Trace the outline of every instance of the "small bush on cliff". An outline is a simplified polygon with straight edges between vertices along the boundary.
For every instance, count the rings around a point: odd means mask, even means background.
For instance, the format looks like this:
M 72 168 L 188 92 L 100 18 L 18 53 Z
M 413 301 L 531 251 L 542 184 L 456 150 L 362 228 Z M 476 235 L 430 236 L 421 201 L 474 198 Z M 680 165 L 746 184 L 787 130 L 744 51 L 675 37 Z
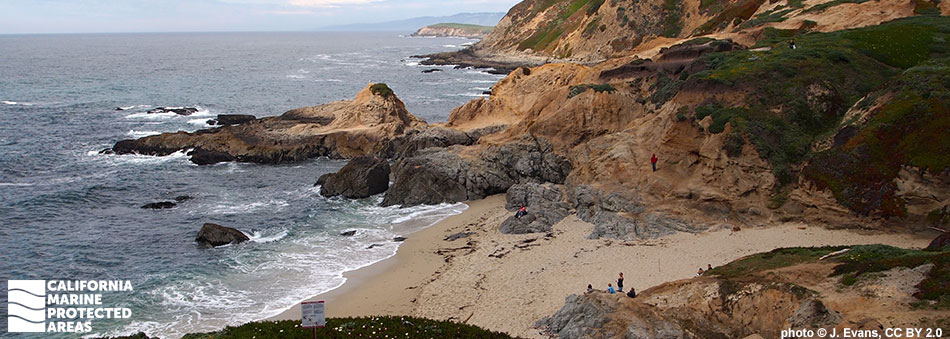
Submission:
M 393 89 L 389 88 L 387 84 L 383 83 L 377 83 L 371 86 L 371 92 L 375 95 L 380 96 L 384 98 L 388 98 L 394 94 Z
M 474 326 L 448 321 L 437 321 L 429 319 L 410 317 L 384 316 L 382 317 L 336 318 L 328 318 L 326 328 L 316 328 L 317 338 L 354 338 L 358 337 L 371 338 L 390 337 L 435 338 L 511 338 L 506 334 L 485 330 Z M 182 339 L 273 338 L 306 339 L 313 338 L 313 330 L 308 328 L 300 328 L 300 320 L 287 320 L 283 321 L 266 321 L 249 323 L 235 327 L 230 326 L 217 332 L 192 334 L 185 335 Z
M 602 93 L 604 92 L 608 93 L 612 93 L 617 90 L 612 85 L 608 84 L 582 84 L 584 85 L 571 86 L 568 96 L 569 99 L 581 94 L 591 89 L 598 93 Z

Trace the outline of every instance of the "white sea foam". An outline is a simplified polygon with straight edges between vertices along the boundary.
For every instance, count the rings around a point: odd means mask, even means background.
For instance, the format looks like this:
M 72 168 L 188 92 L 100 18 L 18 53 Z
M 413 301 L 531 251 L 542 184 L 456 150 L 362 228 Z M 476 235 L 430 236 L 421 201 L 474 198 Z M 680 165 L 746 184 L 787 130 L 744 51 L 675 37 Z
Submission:
M 0 182 L 0 187 L 5 186 L 21 187 L 25 187 L 34 186 L 34 184 L 30 183 L 14 183 L 4 182 Z
M 252 234 L 248 235 L 250 241 L 258 243 L 265 243 L 272 242 L 280 240 L 284 238 L 288 235 L 288 230 L 283 230 L 276 234 L 268 236 L 264 236 L 261 232 L 257 231 L 253 232 Z
M 11 105 L 17 105 L 18 103 L 14 101 L 10 101 L 2 100 L 4 101 L 0 101 L 1 102 L 4 104 Z
M 200 119 L 194 119 L 188 120 L 188 124 L 204 127 L 205 127 L 212 126 L 208 124 L 209 119 L 207 118 L 202 118 Z
M 174 161 L 187 161 L 188 158 L 187 153 L 191 150 L 182 150 L 166 156 L 156 156 L 132 154 L 128 155 L 104 154 L 99 154 L 98 151 L 91 151 L 87 152 L 87 155 L 97 157 L 102 157 L 116 164 L 151 165 L 164 163 Z
M 279 211 L 290 205 L 287 201 L 278 199 L 271 199 L 267 201 L 261 201 L 249 203 L 227 204 L 219 204 L 211 207 L 210 212 L 217 214 L 243 214 L 250 213 L 264 209 L 271 211 Z
M 330 78 L 332 79 L 315 79 L 312 81 L 319 82 L 343 82 L 343 80 L 338 79 L 334 79 Z
M 148 136 L 161 134 L 163 132 L 153 131 L 142 131 L 130 130 L 125 134 L 128 136 L 135 138 L 139 138 Z
M 443 45 L 443 47 L 448 48 L 456 48 L 460 47 L 457 45 L 453 45 L 449 44 L 447 45 Z
M 294 74 L 290 75 L 286 75 L 287 78 L 294 79 L 305 79 L 306 77 L 306 76 Z

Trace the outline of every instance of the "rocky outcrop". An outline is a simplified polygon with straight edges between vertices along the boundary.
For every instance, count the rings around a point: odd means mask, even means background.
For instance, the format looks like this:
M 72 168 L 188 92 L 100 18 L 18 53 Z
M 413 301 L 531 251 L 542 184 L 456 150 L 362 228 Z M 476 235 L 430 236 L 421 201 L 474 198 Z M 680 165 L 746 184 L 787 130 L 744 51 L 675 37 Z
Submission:
M 567 201 L 564 186 L 550 183 L 539 184 L 535 183 L 523 183 L 514 185 L 508 189 L 506 196 L 506 208 L 514 213 L 522 207 L 526 207 L 527 214 L 519 218 L 512 215 L 503 222 L 499 229 L 501 233 L 514 234 L 549 232 L 552 226 L 568 216 L 572 211 Z
M 388 156 L 391 149 L 390 141 L 410 128 L 421 126 L 425 123 L 414 117 L 406 110 L 405 106 L 385 84 L 371 84 L 359 93 L 355 100 L 338 102 L 292 110 L 278 117 L 266 117 L 250 123 L 192 132 L 166 133 L 134 140 L 122 140 L 111 149 L 115 154 L 138 154 L 164 156 L 181 150 L 192 149 L 192 161 L 203 165 L 226 161 L 265 163 L 280 163 L 301 161 L 320 156 L 347 158 L 362 156 Z
M 593 189 L 589 186 L 581 185 L 573 188 L 570 196 L 570 200 L 579 218 L 595 225 L 593 232 L 588 237 L 589 239 L 610 238 L 628 240 L 657 238 L 677 232 L 685 232 L 696 233 L 709 228 L 702 225 L 691 224 L 674 216 L 658 211 L 648 212 L 635 191 L 618 191 L 608 192 Z
M 468 149 L 457 146 L 447 148 L 422 150 L 416 156 L 398 159 L 393 168 L 394 183 L 383 200 L 383 206 L 401 205 L 436 204 L 446 202 L 457 202 L 482 198 L 494 194 L 504 193 L 513 185 L 524 182 L 542 182 L 563 183 L 571 169 L 571 163 L 564 157 L 554 152 L 552 146 L 545 139 L 526 136 L 518 140 L 500 145 L 483 145 Z
M 195 240 L 195 242 L 202 246 L 211 247 L 215 247 L 230 244 L 236 244 L 251 240 L 243 233 L 236 229 L 211 223 L 205 223 L 200 230 Z
M 215 126 L 215 125 L 222 126 L 239 125 L 252 122 L 258 120 L 254 115 L 236 114 L 219 114 L 216 118 L 208 121 L 207 123 L 210 125 Z
M 353 159 L 338 172 L 322 176 L 318 181 L 322 186 L 319 194 L 326 197 L 341 196 L 351 199 L 359 199 L 385 192 L 389 186 L 390 164 L 384 159 L 369 157 L 358 157 Z

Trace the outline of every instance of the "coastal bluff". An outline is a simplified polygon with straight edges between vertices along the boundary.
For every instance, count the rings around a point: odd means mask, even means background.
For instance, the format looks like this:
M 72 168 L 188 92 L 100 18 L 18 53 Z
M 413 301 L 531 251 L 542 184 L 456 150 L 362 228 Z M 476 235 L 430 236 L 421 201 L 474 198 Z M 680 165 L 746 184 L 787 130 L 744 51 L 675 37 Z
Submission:
M 450 23 L 440 23 L 423 27 L 416 31 L 410 36 L 419 37 L 455 37 L 475 39 L 479 39 L 483 38 L 493 31 L 494 26 L 486 26 L 466 24 Z

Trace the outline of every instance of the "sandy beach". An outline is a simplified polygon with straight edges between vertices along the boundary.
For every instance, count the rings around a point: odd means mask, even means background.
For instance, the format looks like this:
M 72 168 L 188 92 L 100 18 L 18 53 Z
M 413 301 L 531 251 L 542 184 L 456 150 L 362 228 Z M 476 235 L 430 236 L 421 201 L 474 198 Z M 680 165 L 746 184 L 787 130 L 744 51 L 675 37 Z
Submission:
M 496 230 L 510 213 L 504 209 L 504 196 L 498 195 L 469 203 L 470 209 L 430 227 L 412 234 L 395 256 L 376 264 L 344 274 L 348 280 L 342 287 L 310 299 L 327 301 L 328 317 L 375 315 L 411 315 L 460 321 L 521 337 L 542 337 L 533 326 L 536 321 L 557 311 L 569 294 L 582 293 L 590 283 L 597 289 L 606 289 L 608 283 L 615 283 L 619 272 L 625 275 L 624 287 L 642 290 L 665 282 L 693 277 L 699 267 L 721 265 L 744 256 L 781 247 L 868 244 L 879 243 L 902 247 L 925 247 L 931 238 L 897 233 L 870 232 L 854 230 L 833 230 L 794 223 L 778 224 L 767 227 L 712 230 L 698 234 L 681 233 L 658 239 L 633 242 L 585 239 L 594 226 L 571 216 L 555 225 L 552 232 L 547 234 L 506 235 Z M 299 308 L 294 307 L 271 319 L 299 319 Z M 469 236 L 450 241 L 445 238 L 461 232 L 471 232 Z

